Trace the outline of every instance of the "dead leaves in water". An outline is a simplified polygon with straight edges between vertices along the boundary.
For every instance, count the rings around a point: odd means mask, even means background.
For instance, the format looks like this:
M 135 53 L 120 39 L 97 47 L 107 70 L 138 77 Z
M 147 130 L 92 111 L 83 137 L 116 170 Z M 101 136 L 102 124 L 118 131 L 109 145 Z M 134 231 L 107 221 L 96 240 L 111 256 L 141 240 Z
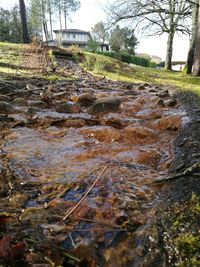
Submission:
M 0 260 L 8 261 L 9 262 L 15 260 L 21 259 L 24 255 L 26 247 L 25 243 L 23 242 L 18 242 L 12 245 L 13 241 L 11 237 L 12 236 L 6 236 L 2 238 L 0 242 Z

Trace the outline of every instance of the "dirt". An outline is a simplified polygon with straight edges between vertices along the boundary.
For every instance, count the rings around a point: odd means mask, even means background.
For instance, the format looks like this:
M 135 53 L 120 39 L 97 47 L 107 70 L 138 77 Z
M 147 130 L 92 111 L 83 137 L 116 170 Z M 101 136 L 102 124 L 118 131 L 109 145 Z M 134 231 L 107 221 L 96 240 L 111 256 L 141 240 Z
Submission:
M 77 79 L 52 82 L 34 79 L 20 79 L 1 82 L 0 93 L 10 97 L 8 104 L 15 102 L 18 114 L 0 115 L 1 137 L 1 152 L 0 225 L 1 229 L 0 260 L 4 265 L 19 266 L 129 266 L 173 266 L 166 250 L 168 242 L 162 238 L 166 227 L 171 223 L 169 219 L 163 220 L 162 211 L 167 209 L 168 219 L 173 210 L 168 207 L 176 201 L 189 200 L 194 186 L 198 181 L 197 177 L 187 183 L 184 177 L 165 182 L 165 178 L 172 174 L 182 172 L 198 161 L 198 145 L 194 147 L 194 142 L 198 143 L 198 104 L 192 95 L 177 93 L 174 88 L 149 84 L 142 85 L 111 81 L 101 77 L 95 77 L 83 70 L 72 61 L 62 59 L 58 60 L 57 72 L 63 67 L 66 74 L 73 74 Z M 90 95 L 89 99 L 120 98 L 121 106 L 112 112 L 104 112 L 95 116 L 91 112 L 92 102 L 85 106 L 80 106 L 75 113 L 61 113 L 56 111 L 58 106 L 68 103 L 77 107 L 83 94 Z M 65 216 L 85 194 L 105 166 L 109 167 L 84 202 L 72 215 L 69 219 L 62 221 Z M 161 107 L 158 103 L 161 98 L 165 104 Z M 21 98 L 25 101 L 16 102 L 15 98 Z M 168 106 L 170 99 L 176 104 Z M 33 106 L 33 101 L 37 101 L 37 107 Z M 173 259 L 173 264 L 179 262 Z M 197 106 L 194 112 L 193 105 Z M 197 189 L 193 192 L 199 194 Z

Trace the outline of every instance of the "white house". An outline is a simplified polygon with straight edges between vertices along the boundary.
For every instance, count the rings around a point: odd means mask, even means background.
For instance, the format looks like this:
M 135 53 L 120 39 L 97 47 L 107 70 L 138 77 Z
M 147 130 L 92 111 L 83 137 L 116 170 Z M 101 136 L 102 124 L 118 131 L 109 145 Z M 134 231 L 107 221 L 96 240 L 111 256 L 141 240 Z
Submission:
M 72 45 L 76 45 L 80 47 L 80 48 L 84 48 L 86 47 L 89 40 L 92 40 L 92 36 L 90 32 L 85 31 L 77 29 L 68 29 L 66 30 L 54 30 L 56 43 L 64 47 L 68 47 Z M 108 44 L 100 43 L 100 47 L 102 51 L 108 51 L 109 49 L 109 48 Z

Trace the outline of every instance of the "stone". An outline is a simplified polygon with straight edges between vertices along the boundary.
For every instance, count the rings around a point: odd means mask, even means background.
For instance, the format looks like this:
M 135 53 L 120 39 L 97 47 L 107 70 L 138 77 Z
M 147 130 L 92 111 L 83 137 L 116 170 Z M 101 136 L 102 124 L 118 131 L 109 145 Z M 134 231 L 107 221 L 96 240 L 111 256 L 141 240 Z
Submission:
M 99 142 L 110 143 L 116 142 L 120 141 L 121 137 L 121 135 L 120 131 L 107 126 L 108 127 L 104 127 L 100 126 L 102 127 L 96 127 L 93 129 L 86 128 L 82 130 L 81 129 L 82 134 L 88 137 L 88 138 L 92 138 L 98 140 Z
M 96 100 L 93 104 L 91 108 L 91 113 L 95 115 L 98 115 L 103 114 L 109 112 L 115 112 L 119 110 L 121 102 L 122 102 L 120 98 L 118 97 L 104 97 Z
M 29 105 L 32 107 L 41 108 L 41 109 L 46 108 L 47 104 L 45 102 L 41 101 L 30 101 Z
M 55 110 L 59 113 L 79 113 L 81 111 L 79 106 L 75 104 L 69 102 L 67 103 L 63 103 L 58 105 Z
M 96 99 L 96 97 L 91 94 L 87 93 L 80 95 L 77 100 L 77 103 L 81 105 L 79 106 L 87 107 L 91 106 L 94 102 Z
M 147 91 L 150 93 L 156 93 L 158 91 L 154 89 L 151 89 Z
M 164 101 L 160 98 L 161 99 L 158 99 L 156 103 L 158 105 L 156 106 L 165 107 L 165 105 Z
M 136 118 L 147 120 L 150 120 L 157 119 L 161 118 L 161 114 L 159 112 L 152 109 L 145 109 L 138 111 L 135 116 L 136 116 Z
M 102 120 L 101 124 L 104 126 L 110 126 L 114 128 L 121 129 L 122 129 L 126 126 L 125 125 L 120 119 L 116 118 L 109 118 L 111 119 L 106 119 Z
M 127 95 L 136 96 L 139 94 L 137 91 L 133 90 L 127 90 L 123 92 L 123 95 Z
M 2 81 L 0 83 L 0 94 L 11 94 L 15 92 L 16 92 L 16 87 L 15 89 L 14 85 L 8 84 Z
M 29 107 L 25 113 L 28 117 L 32 119 L 34 117 L 36 113 L 42 111 L 40 109 L 33 107 Z
M 138 144 L 143 143 L 141 144 L 147 143 L 151 143 L 156 142 L 154 141 L 158 139 L 158 137 L 154 131 L 153 130 L 146 127 L 138 126 L 134 127 L 130 126 L 124 129 L 124 137 L 125 141 L 126 141 L 130 142 L 134 144 Z
M 148 87 L 151 86 L 147 83 L 145 83 L 141 86 L 146 87 Z
M 135 89 L 140 90 L 145 90 L 146 89 L 145 86 L 141 85 L 140 85 Z
M 9 102 L 11 99 L 11 97 L 4 95 L 0 95 L 0 101 L 2 101 Z
M 175 131 L 179 129 L 180 129 L 182 120 L 181 121 L 181 117 L 177 116 L 173 116 L 169 117 L 164 117 L 158 120 L 153 123 L 153 127 L 163 131 L 168 130 Z
M 86 126 L 86 121 L 82 119 L 68 119 L 66 120 L 62 120 L 57 122 L 53 122 L 51 125 L 53 126 L 70 128 L 72 127 L 73 128 L 80 128 Z
M 137 155 L 136 156 L 135 161 L 140 164 L 145 165 L 149 165 L 153 166 L 156 165 L 161 156 L 158 151 L 154 150 L 142 151 L 143 150 L 139 151 Z
M 171 96 L 170 95 L 168 90 L 165 90 L 161 91 L 161 92 L 157 94 L 157 96 L 163 98 Z
M 19 113 L 19 111 L 13 107 L 13 106 L 6 102 L 2 101 L 0 101 L 0 114 L 15 114 Z
M 170 99 L 166 101 L 165 100 L 165 105 L 169 107 L 175 107 L 177 104 L 177 100 L 175 98 L 171 98 L 173 99 Z
M 12 104 L 19 106 L 27 106 L 28 103 L 27 102 L 24 98 L 15 98 L 12 102 Z

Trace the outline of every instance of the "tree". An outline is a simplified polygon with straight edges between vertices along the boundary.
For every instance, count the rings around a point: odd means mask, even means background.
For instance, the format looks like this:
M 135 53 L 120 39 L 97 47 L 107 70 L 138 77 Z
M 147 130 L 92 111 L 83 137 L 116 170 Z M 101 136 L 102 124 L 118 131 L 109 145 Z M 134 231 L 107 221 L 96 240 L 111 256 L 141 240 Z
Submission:
M 200 0 L 199 0 L 198 7 L 198 13 L 197 28 L 196 35 L 195 44 L 194 59 L 193 70 L 192 72 L 193 76 L 200 76 Z
M 105 43 L 105 41 L 108 37 L 109 35 L 106 29 L 105 28 L 105 24 L 101 21 L 97 23 L 96 23 L 94 27 L 92 28 L 92 32 L 95 39 L 100 42 Z
M 80 1 L 78 0 L 53 0 L 53 2 L 55 9 L 58 11 L 60 26 L 61 31 L 63 28 L 62 21 L 62 17 L 64 17 L 64 25 L 66 30 L 67 28 L 67 18 L 71 12 L 76 12 L 80 7 Z
M 29 26 L 31 29 L 34 36 L 42 36 L 43 27 L 42 22 L 42 11 L 41 0 L 31 0 L 30 4 L 29 13 L 28 20 L 29 18 Z
M 189 24 L 188 19 L 191 14 L 191 3 L 185 0 L 141 0 L 143 1 L 135 0 L 118 0 L 112 5 L 110 9 L 110 13 L 111 17 L 114 22 L 125 21 L 131 21 L 133 25 L 141 30 L 150 32 L 154 35 L 160 35 L 164 33 L 168 34 L 167 48 L 165 64 L 165 69 L 171 69 L 172 65 L 173 43 L 175 33 L 179 32 L 182 33 L 189 33 Z
M 90 39 L 87 44 L 86 49 L 87 51 L 95 53 L 96 52 L 99 50 L 100 46 L 98 42 L 96 40 Z
M 19 0 L 20 13 L 21 17 L 22 30 L 23 34 L 23 42 L 25 43 L 29 43 L 30 41 L 28 30 L 27 20 L 26 13 L 26 7 L 24 1 L 25 0 Z
M 136 45 L 137 45 L 137 40 L 135 36 L 133 31 L 132 31 L 126 27 L 122 28 L 121 29 L 119 25 L 117 25 L 111 33 L 110 38 L 110 45 L 112 50 L 116 52 L 124 51 L 130 53 L 130 54 L 134 54 L 134 50 Z
M 10 10 L 6 10 L 2 8 L 0 8 L 0 41 L 3 42 L 5 41 L 10 42 L 20 43 L 23 41 L 22 38 L 22 30 L 20 17 L 19 12 L 19 8 L 17 5 Z
M 80 7 L 80 1 L 78 0 L 62 0 L 63 2 L 63 11 L 64 15 L 65 29 L 67 29 L 67 16 L 69 16 L 70 12 L 76 12 Z

